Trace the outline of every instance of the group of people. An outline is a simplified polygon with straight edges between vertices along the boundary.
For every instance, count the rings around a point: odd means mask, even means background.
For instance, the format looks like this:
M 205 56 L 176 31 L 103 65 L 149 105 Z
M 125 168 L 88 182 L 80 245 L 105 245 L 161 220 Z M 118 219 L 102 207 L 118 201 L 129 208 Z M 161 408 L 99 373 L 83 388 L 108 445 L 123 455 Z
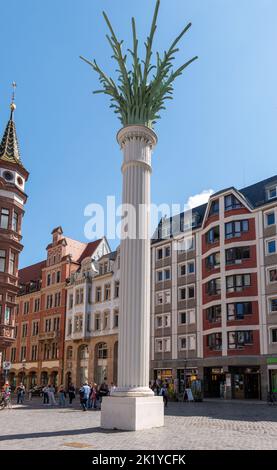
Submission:
M 150 387 L 156 396 L 162 396 L 165 407 L 167 407 L 168 401 L 168 385 L 165 383 L 161 384 L 156 381 L 152 386 L 150 383 Z
M 80 389 L 78 390 L 80 401 L 81 408 L 85 411 L 89 409 L 95 409 L 101 406 L 102 397 L 110 395 L 116 387 L 112 382 L 109 388 L 105 378 L 104 382 L 99 386 L 95 383 L 84 382 Z M 46 386 L 42 389 L 43 397 L 43 405 L 58 405 L 65 408 L 67 396 L 69 401 L 68 404 L 72 406 L 73 401 L 76 397 L 77 391 L 73 383 L 70 383 L 66 391 L 65 386 L 61 384 L 58 388 L 57 394 L 58 398 L 58 404 L 55 397 L 56 390 L 54 386 L 50 384 Z

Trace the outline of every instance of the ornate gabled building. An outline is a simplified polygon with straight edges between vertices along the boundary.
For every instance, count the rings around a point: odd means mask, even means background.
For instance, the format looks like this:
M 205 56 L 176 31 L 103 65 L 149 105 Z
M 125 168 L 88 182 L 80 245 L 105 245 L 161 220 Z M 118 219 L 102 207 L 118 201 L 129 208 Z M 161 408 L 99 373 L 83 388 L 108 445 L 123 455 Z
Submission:
M 28 171 L 24 168 L 20 156 L 19 148 L 14 119 L 14 113 L 16 106 L 12 100 L 10 116 L 0 146 L 0 369 L 4 358 L 7 347 L 14 343 L 14 312 L 16 305 L 16 298 L 18 291 L 18 271 L 19 255 L 22 250 L 23 246 L 21 242 L 22 238 L 21 232 L 22 220 L 24 213 L 24 205 L 27 199 L 25 192 L 25 184 L 29 175 Z

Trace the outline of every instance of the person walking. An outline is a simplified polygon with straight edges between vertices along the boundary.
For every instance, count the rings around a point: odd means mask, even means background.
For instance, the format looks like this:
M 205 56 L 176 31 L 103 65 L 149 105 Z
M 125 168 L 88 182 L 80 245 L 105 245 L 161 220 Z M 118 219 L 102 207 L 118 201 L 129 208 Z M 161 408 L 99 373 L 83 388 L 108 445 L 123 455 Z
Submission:
M 50 384 L 48 387 L 49 404 L 54 406 L 55 405 L 57 404 L 55 398 L 55 388 L 54 386 Z
M 88 382 L 85 382 L 79 391 L 80 397 L 80 401 L 83 411 L 87 411 L 88 407 L 88 402 L 91 390 L 90 385 L 89 387 Z
M 112 395 L 113 393 L 116 389 L 116 387 L 114 383 L 112 381 L 111 384 L 109 388 L 109 395 Z
M 60 385 L 58 393 L 59 395 L 59 406 L 61 407 L 65 407 L 65 404 L 66 392 L 63 385 Z
M 92 408 L 95 409 L 97 408 L 97 385 L 95 382 L 92 387 L 90 397 L 92 405 Z
M 45 404 L 49 404 L 49 397 L 48 390 L 48 386 L 44 386 L 42 390 L 43 394 L 43 402 L 44 406 Z
M 21 384 L 17 387 L 17 404 L 23 404 L 24 400 L 25 391 L 25 387 L 23 383 L 19 383 Z
M 109 394 L 109 390 L 107 382 L 106 383 L 107 378 L 105 376 L 104 381 L 100 386 L 98 394 L 99 395 L 100 407 L 101 409 L 102 398 L 108 395 Z
M 68 388 L 69 401 L 69 405 L 72 405 L 73 398 L 74 400 L 76 396 L 76 391 L 74 385 L 71 383 Z
M 160 394 L 163 398 L 164 406 L 167 407 L 168 401 L 168 394 L 167 385 L 165 384 L 164 383 L 161 389 Z

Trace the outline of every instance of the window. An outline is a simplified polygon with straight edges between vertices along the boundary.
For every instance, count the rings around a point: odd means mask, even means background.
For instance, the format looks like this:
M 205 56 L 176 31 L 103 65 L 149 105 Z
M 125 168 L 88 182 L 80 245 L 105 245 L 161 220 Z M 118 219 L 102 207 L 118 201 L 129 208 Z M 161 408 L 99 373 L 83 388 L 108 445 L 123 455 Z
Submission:
M 80 304 L 83 304 L 84 300 L 84 290 L 82 287 L 80 290 Z
M 156 276 L 157 282 L 159 282 L 169 280 L 171 279 L 171 270 L 169 269 L 163 269 L 165 270 L 160 270 L 156 272 L 157 278 Z
M 240 275 L 226 276 L 226 286 L 227 292 L 240 292 L 249 287 L 250 287 L 251 283 L 251 275 L 249 274 L 244 274 Z
M 206 267 L 209 270 L 214 269 L 220 266 L 220 252 L 216 252 L 218 253 L 214 253 L 208 256 L 205 261 Z
M 57 271 L 56 276 L 56 283 L 59 283 L 61 279 L 61 272 L 59 271 Z
M 88 287 L 88 291 L 87 298 L 88 303 L 91 304 L 92 300 L 92 288 L 90 287 Z
M 266 216 L 266 225 L 269 226 L 274 225 L 275 223 L 275 213 L 273 212 L 269 213 L 267 213 Z
M 180 287 L 179 290 L 179 301 L 186 300 L 186 298 L 191 299 L 195 297 L 195 289 L 194 285 L 190 285 L 192 286 Z
M 158 292 L 156 295 L 156 305 L 167 304 L 171 302 L 171 291 L 169 290 L 165 290 L 167 291 Z
M 229 331 L 228 334 L 228 349 L 240 349 L 244 348 L 245 345 L 248 345 L 253 344 L 253 331 Z
M 101 295 L 102 297 L 101 292 L 101 287 L 99 286 L 100 287 L 96 287 L 96 295 L 95 302 L 101 302 Z
M 95 320 L 95 330 L 100 330 L 101 328 L 101 324 L 100 315 L 96 315 Z
M 5 272 L 5 268 L 6 256 L 6 251 L 4 250 L 0 250 L 0 272 Z
M 163 279 L 163 271 L 157 271 L 157 282 L 161 282 Z
M 103 329 L 107 329 L 108 327 L 109 313 L 105 313 L 104 316 Z
M 266 248 L 267 254 L 272 254 L 276 253 L 276 240 L 269 240 L 271 241 L 267 241 L 266 244 L 267 250 Z
M 78 288 L 75 293 L 75 305 L 78 305 L 80 302 L 80 292 Z
M 183 311 L 179 312 L 179 317 L 178 315 L 179 321 L 179 325 L 191 324 L 195 323 L 195 310 L 186 310 L 188 311 Z
M 170 257 L 171 253 L 171 251 L 170 246 L 166 246 L 164 250 L 164 257 Z
M 207 336 L 207 345 L 210 350 L 221 350 L 222 348 L 222 333 L 213 333 Z
M 55 293 L 55 295 L 54 306 L 56 307 L 60 306 L 61 297 L 61 293 L 59 292 L 57 293 Z
M 34 302 L 34 312 L 38 312 L 40 309 L 40 298 L 36 298 Z
M 17 212 L 13 211 L 12 220 L 12 230 L 16 232 L 18 231 L 18 216 Z
M 73 294 L 69 294 L 69 308 L 72 309 L 73 307 Z
M 218 199 L 213 201 L 212 202 L 210 207 L 209 216 L 215 215 L 219 213 L 219 201 Z
M 269 308 L 270 312 L 277 312 L 277 298 L 273 298 L 275 299 L 270 299 L 269 302 Z
M 74 331 L 77 332 L 82 332 L 83 324 L 83 319 L 82 315 L 76 315 L 74 318 Z
M 119 322 L 119 315 L 117 311 L 115 311 L 114 316 L 114 328 L 118 328 Z
M 11 307 L 7 306 L 5 308 L 5 314 L 4 323 L 8 325 L 11 324 L 11 315 L 12 311 Z
M 37 345 L 32 345 L 31 354 L 31 359 L 32 361 L 36 361 L 37 359 L 37 355 L 38 349 Z
M 158 352 L 169 352 L 171 349 L 170 338 L 160 338 L 155 340 L 155 351 Z
M 194 261 L 189 261 L 191 262 L 184 263 L 180 265 L 179 266 L 179 276 L 181 277 L 186 275 L 187 274 L 193 274 L 195 271 L 195 265 Z
M 238 199 L 232 194 L 225 196 L 224 200 L 225 204 L 225 209 L 226 211 L 239 208 L 243 206 L 242 205 Z
M 22 346 L 21 348 L 20 355 L 20 361 L 23 362 L 21 361 L 26 360 L 26 346 Z
M 22 326 L 22 335 L 23 339 L 25 337 L 27 337 L 28 331 L 28 325 L 27 323 L 23 323 Z
M 98 346 L 97 357 L 100 359 L 107 359 L 108 355 L 107 343 L 100 343 Z
M 0 228 L 4 229 L 8 229 L 9 215 L 9 211 L 8 209 L 2 208 L 1 211 L 0 224 Z
M 50 332 L 51 330 L 51 318 L 50 320 L 49 318 L 45 320 L 45 332 Z
M 269 277 L 269 281 L 270 283 L 275 282 L 277 281 L 277 269 L 275 268 L 271 269 L 268 270 Z
M 271 328 L 271 342 L 273 343 L 277 343 L 277 328 Z
M 247 220 L 240 220 L 242 221 L 237 221 L 229 222 L 225 224 L 225 238 L 227 239 L 239 237 L 244 233 L 249 231 L 249 221 Z
M 54 324 L 53 325 L 53 331 L 59 331 L 60 329 L 60 317 L 55 317 L 53 320 Z
M 48 287 L 51 283 L 51 274 L 49 274 L 51 273 L 47 274 L 47 285 Z
M 104 287 L 104 300 L 106 301 L 110 300 L 110 284 L 106 284 Z
M 206 285 L 206 291 L 208 295 L 219 295 L 221 292 L 221 282 L 220 278 L 216 278 L 209 281 Z
M 48 309 L 52 308 L 53 301 L 53 297 L 52 295 L 48 295 L 46 300 L 47 300 L 46 308 Z
M 66 359 L 68 360 L 72 360 L 73 356 L 73 349 L 71 346 L 67 348 L 66 353 Z
M 219 241 L 220 237 L 220 233 L 219 226 L 218 226 L 211 228 L 206 234 L 206 242 L 209 244 L 217 243 Z
M 115 298 L 118 298 L 119 296 L 119 289 L 120 283 L 119 281 L 115 281 Z
M 11 348 L 11 362 L 15 362 L 16 356 L 16 348 Z
M 217 306 L 213 306 L 207 309 L 206 310 L 206 317 L 207 321 L 211 323 L 215 323 L 221 321 L 221 305 L 215 305 Z
M 247 315 L 252 314 L 252 303 L 250 302 L 236 302 L 238 303 L 233 303 L 227 304 L 227 319 L 228 321 L 235 320 L 240 320 L 244 319 L 244 316 Z
M 25 301 L 27 302 L 24 302 L 23 309 L 23 314 L 28 314 L 29 312 L 29 301 Z
M 16 339 L 17 338 L 18 330 L 18 325 L 16 325 L 14 331 L 14 338 Z
M 272 199 L 276 197 L 277 195 L 277 191 L 276 186 L 274 186 L 270 188 L 267 191 L 267 195 L 268 199 Z
M 39 323 L 40 322 L 37 321 L 33 322 L 32 327 L 32 336 L 37 336 L 39 332 Z
M 170 326 L 170 316 L 168 315 L 157 315 L 156 318 L 156 328 L 165 328 Z
M 57 359 L 58 357 L 58 345 L 57 343 L 53 343 L 52 346 L 52 359 Z
M 159 260 L 163 258 L 163 252 L 162 248 L 161 248 L 157 250 L 157 260 Z
M 72 321 L 71 318 L 68 322 L 68 335 L 72 335 Z
M 185 337 L 181 337 L 180 340 L 180 349 L 182 350 L 186 350 L 187 348 L 187 338 Z
M 43 355 L 44 360 L 49 360 L 50 358 L 50 346 L 48 344 L 44 344 L 44 348 Z
M 241 262 L 246 259 L 250 259 L 250 247 L 235 247 L 237 248 L 232 248 L 228 249 L 225 251 L 226 265 L 237 264 L 243 263 Z

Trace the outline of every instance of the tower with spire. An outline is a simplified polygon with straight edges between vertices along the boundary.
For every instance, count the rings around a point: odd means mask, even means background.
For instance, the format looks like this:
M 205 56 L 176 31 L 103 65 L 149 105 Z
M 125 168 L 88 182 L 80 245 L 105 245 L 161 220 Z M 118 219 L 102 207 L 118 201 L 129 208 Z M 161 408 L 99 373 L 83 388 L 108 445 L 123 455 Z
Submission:
M 16 296 L 19 288 L 18 283 L 18 270 L 19 256 L 23 246 L 21 242 L 22 238 L 21 231 L 22 220 L 24 213 L 24 205 L 27 199 L 25 191 L 25 184 L 29 175 L 28 171 L 24 167 L 20 155 L 19 147 L 14 119 L 14 115 L 16 107 L 14 97 L 15 83 L 13 83 L 13 93 L 10 108 L 10 116 L 3 135 L 0 146 L 0 369 L 2 361 L 5 359 L 5 349 L 13 344 L 15 335 L 14 319 L 16 304 Z

